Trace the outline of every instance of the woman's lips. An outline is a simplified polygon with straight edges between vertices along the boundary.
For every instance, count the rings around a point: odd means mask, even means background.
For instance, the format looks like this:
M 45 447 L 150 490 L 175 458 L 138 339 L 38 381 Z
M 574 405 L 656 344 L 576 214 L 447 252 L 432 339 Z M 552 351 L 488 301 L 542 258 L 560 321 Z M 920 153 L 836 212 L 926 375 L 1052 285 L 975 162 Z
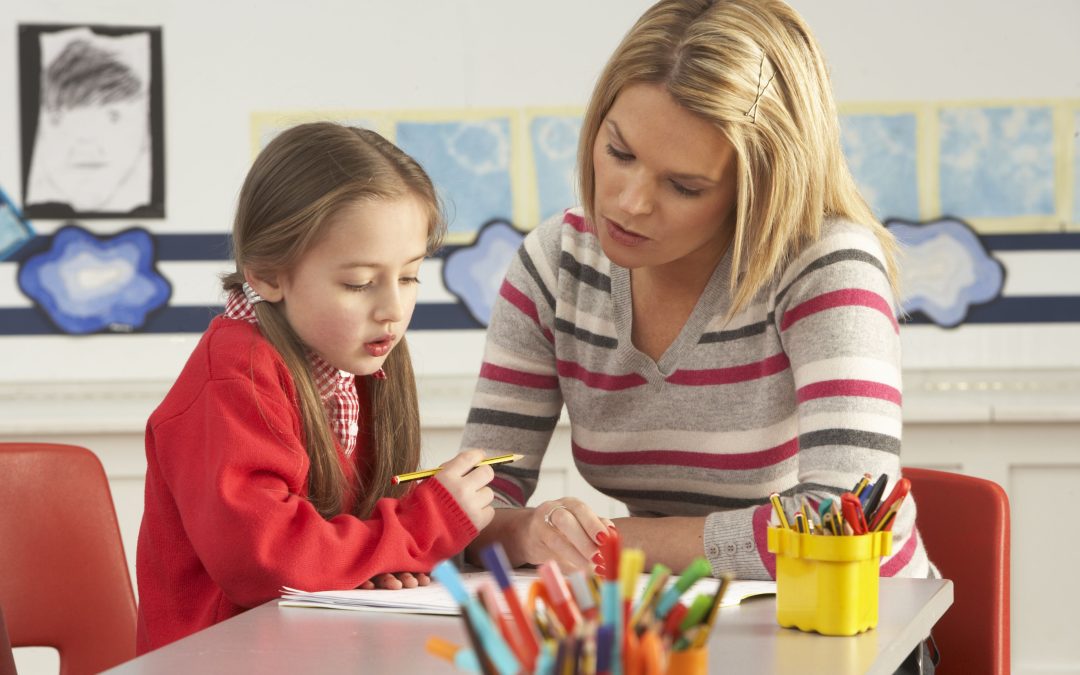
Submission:
M 377 340 L 365 343 L 364 346 L 367 352 L 373 357 L 381 357 L 386 355 L 391 349 L 394 343 L 394 336 L 385 336 Z
M 628 231 L 609 219 L 605 219 L 609 236 L 618 243 L 625 246 L 637 246 L 649 241 L 649 238 Z

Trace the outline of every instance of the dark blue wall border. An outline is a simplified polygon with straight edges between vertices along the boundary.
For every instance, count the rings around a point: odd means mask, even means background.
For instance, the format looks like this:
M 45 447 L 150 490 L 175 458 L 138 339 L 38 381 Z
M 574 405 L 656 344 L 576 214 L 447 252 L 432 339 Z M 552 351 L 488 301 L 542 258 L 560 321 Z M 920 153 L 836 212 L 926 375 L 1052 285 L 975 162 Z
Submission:
M 963 324 L 984 324 L 1080 323 L 1080 296 L 1039 296 L 1027 297 L 1009 296 L 999 298 L 987 304 L 970 307 Z M 230 235 L 221 233 L 211 234 L 166 234 L 156 235 L 158 261 L 228 261 L 230 249 Z M 1080 232 L 1023 234 L 979 235 L 989 251 L 1025 251 L 1080 250 Z M 148 321 L 140 333 L 199 333 L 204 331 L 212 317 L 224 309 L 219 306 L 171 306 L 158 311 Z M 482 329 L 462 304 L 422 304 L 417 307 L 409 330 L 455 330 Z M 0 335 L 53 335 L 62 333 L 37 308 L 0 308 Z M 12 256 L 8 261 L 19 263 L 49 248 L 51 236 L 36 236 Z M 913 325 L 933 325 L 922 313 L 915 313 L 904 322 Z M 443 258 L 461 246 L 445 246 L 435 256 Z

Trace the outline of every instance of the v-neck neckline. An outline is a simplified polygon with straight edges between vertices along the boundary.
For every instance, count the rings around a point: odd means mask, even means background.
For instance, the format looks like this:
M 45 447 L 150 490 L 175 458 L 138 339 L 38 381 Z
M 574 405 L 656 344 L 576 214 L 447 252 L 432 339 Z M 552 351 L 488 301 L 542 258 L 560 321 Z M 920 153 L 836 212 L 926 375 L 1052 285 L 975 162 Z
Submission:
M 657 361 L 640 350 L 632 343 L 633 309 L 630 270 L 610 261 L 611 288 L 613 312 L 618 341 L 618 354 L 628 361 L 653 384 L 661 383 L 678 369 L 679 361 L 689 348 L 698 343 L 706 327 L 715 316 L 725 313 L 730 305 L 731 299 L 726 290 L 726 283 L 731 270 L 732 252 L 731 245 L 717 265 L 696 302 L 690 315 L 673 341 Z

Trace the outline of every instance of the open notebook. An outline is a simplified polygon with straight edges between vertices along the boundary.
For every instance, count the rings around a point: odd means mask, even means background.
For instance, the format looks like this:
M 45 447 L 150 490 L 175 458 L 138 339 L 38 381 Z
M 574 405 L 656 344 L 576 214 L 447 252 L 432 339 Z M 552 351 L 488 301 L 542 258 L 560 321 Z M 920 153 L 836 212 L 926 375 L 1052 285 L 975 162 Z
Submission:
M 402 590 L 343 590 L 308 592 L 286 587 L 282 589 L 280 606 L 329 608 L 379 612 L 450 615 L 460 614 L 460 608 L 443 586 L 434 580 L 428 586 Z M 772 581 L 733 580 L 725 592 L 721 607 L 737 605 L 746 597 L 776 594 L 776 583 Z M 681 597 L 687 605 L 699 594 L 715 594 L 719 581 L 714 578 L 704 578 L 695 583 Z M 540 578 L 534 570 L 515 570 L 514 585 L 523 603 L 528 596 L 529 586 Z M 475 596 L 480 583 L 492 578 L 486 571 L 463 572 L 462 579 L 469 594 Z M 648 580 L 648 575 L 642 574 L 639 579 L 635 597 L 640 597 Z

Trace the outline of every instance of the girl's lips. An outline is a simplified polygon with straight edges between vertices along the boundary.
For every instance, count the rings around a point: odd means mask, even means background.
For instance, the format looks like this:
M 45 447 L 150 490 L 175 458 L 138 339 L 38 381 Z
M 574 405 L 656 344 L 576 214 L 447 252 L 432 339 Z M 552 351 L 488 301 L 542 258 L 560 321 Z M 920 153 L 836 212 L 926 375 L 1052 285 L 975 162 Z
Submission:
M 378 340 L 365 343 L 364 346 L 367 352 L 373 357 L 381 357 L 386 355 L 391 349 L 394 343 L 394 340 L 393 336 L 387 336 Z
M 609 219 L 604 218 L 609 236 L 618 243 L 625 246 L 637 246 L 649 241 L 649 238 L 628 231 Z

